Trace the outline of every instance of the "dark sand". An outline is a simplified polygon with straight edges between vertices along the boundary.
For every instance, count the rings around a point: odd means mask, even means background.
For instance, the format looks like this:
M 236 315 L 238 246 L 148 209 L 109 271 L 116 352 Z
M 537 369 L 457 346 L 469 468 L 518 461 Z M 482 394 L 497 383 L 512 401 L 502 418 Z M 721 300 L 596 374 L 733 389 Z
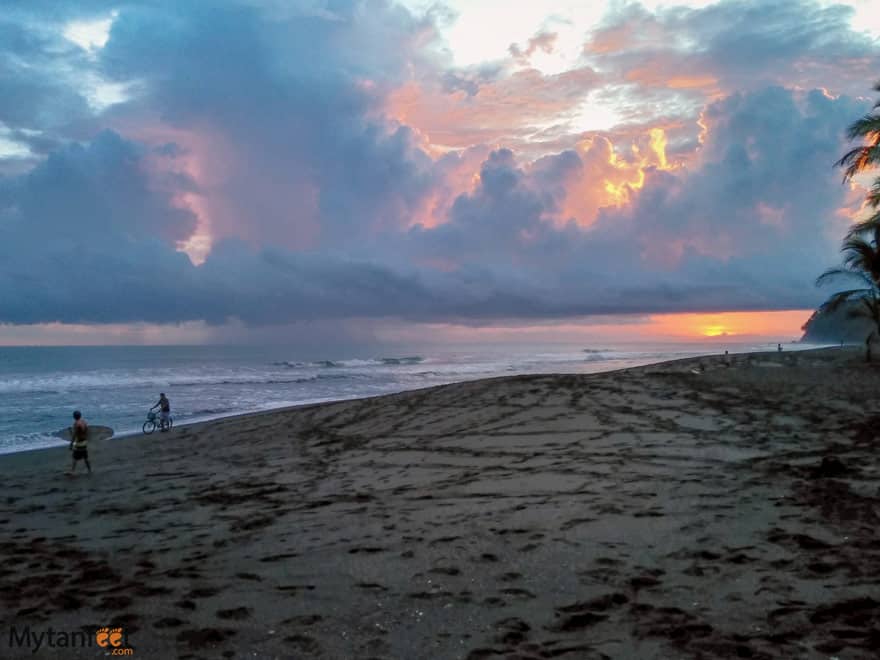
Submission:
M 210 422 L 148 437 L 93 443 L 89 450 L 95 475 L 64 477 L 70 456 L 64 448 L 0 457 L 0 636 L 0 657 L 96 657 L 103 649 L 9 649 L 9 626 L 72 631 L 116 624 L 125 628 L 136 657 L 322 658 L 876 658 L 880 642 L 880 470 L 880 367 L 865 366 L 855 351 L 739 355 L 730 369 L 714 357 L 596 375 L 511 377 Z

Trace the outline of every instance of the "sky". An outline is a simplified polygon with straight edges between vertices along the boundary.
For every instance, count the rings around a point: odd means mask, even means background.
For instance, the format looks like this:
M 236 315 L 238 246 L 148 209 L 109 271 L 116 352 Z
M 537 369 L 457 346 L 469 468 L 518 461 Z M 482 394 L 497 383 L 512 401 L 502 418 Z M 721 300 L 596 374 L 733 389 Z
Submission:
M 798 337 L 800 325 L 829 292 L 814 288 L 816 275 L 836 262 L 845 227 L 861 212 L 862 186 L 844 185 L 833 163 L 846 150 L 845 127 L 873 107 L 872 87 L 880 73 L 880 10 L 873 1 L 741 0 L 558 2 L 334 0 L 233 0 L 217 3 L 8 0 L 0 17 L 0 343 L 121 343 L 429 338 L 433 340 L 577 337 L 657 338 Z

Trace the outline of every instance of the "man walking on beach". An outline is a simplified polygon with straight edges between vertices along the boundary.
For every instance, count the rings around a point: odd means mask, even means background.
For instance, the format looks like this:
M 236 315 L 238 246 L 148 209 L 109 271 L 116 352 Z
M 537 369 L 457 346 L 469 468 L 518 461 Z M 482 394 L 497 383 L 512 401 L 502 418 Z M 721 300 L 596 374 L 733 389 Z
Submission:
M 155 405 L 151 407 L 151 411 L 158 407 L 160 410 L 160 424 L 161 432 L 168 431 L 168 424 L 170 416 L 170 402 L 164 393 L 160 393 L 159 401 Z
M 91 473 L 91 469 L 88 457 L 87 445 L 88 439 L 88 425 L 85 419 L 83 419 L 79 410 L 73 412 L 74 423 L 71 429 L 71 438 L 70 449 L 72 452 L 72 464 L 70 474 L 74 474 L 77 462 L 80 459 L 84 460 L 89 473 Z

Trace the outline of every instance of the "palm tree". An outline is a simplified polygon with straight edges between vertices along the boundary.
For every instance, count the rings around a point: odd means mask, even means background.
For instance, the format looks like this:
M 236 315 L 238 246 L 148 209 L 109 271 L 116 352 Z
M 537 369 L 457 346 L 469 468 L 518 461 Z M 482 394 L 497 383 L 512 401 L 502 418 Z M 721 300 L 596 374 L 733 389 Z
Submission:
M 843 266 L 826 270 L 817 280 L 817 285 L 822 285 L 837 279 L 846 279 L 856 282 L 862 286 L 834 293 L 819 309 L 823 312 L 833 312 L 849 301 L 856 302 L 846 311 L 850 318 L 867 317 L 873 321 L 875 328 L 866 338 L 866 360 L 871 363 L 871 344 L 875 337 L 880 337 L 880 252 L 876 240 L 869 242 L 857 236 L 849 236 L 844 242 L 842 250 L 844 254 Z
M 849 229 L 842 245 L 843 259 L 842 266 L 826 270 L 817 280 L 817 285 L 822 285 L 834 280 L 843 278 L 858 283 L 858 287 L 834 293 L 821 307 L 822 311 L 833 312 L 847 302 L 851 302 L 847 315 L 851 317 L 867 317 L 873 321 L 875 329 L 870 332 L 866 339 L 866 361 L 872 361 L 871 344 L 875 337 L 880 337 L 880 209 L 880 177 L 877 176 L 866 197 L 866 204 L 875 211 L 869 218 L 853 224 Z M 870 113 L 853 123 L 846 133 L 850 140 L 862 139 L 864 143 L 845 154 L 835 165 L 844 168 L 844 183 L 849 182 L 855 175 L 874 169 L 880 163 L 880 102 L 878 100 Z M 873 86 L 875 91 L 880 92 L 880 81 Z
M 847 137 L 851 140 L 865 140 L 863 144 L 848 151 L 835 165 L 844 168 L 844 183 L 849 182 L 854 176 L 875 168 L 880 161 L 880 113 L 877 112 L 880 107 L 880 100 L 874 104 L 871 112 L 851 124 L 847 132 Z M 869 218 L 851 225 L 846 238 L 871 234 L 876 242 L 880 237 L 880 180 L 880 176 L 875 180 L 866 197 L 866 204 L 875 211 Z M 873 86 L 874 91 L 880 92 L 880 81 Z

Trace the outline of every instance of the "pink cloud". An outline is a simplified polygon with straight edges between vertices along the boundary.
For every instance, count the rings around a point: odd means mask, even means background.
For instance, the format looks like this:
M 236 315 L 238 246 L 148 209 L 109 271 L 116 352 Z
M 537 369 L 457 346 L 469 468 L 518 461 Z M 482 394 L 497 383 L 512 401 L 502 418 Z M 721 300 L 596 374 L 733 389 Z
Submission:
M 496 145 L 522 141 L 541 127 L 556 122 L 566 122 L 583 101 L 587 93 L 598 85 L 601 76 L 588 67 L 584 67 L 554 75 L 545 75 L 533 68 L 518 70 L 488 82 L 481 83 L 473 94 L 463 89 L 447 90 L 435 81 L 409 82 L 391 92 L 387 100 L 386 113 L 401 122 L 417 128 L 432 144 L 448 148 L 464 148 L 478 144 Z

